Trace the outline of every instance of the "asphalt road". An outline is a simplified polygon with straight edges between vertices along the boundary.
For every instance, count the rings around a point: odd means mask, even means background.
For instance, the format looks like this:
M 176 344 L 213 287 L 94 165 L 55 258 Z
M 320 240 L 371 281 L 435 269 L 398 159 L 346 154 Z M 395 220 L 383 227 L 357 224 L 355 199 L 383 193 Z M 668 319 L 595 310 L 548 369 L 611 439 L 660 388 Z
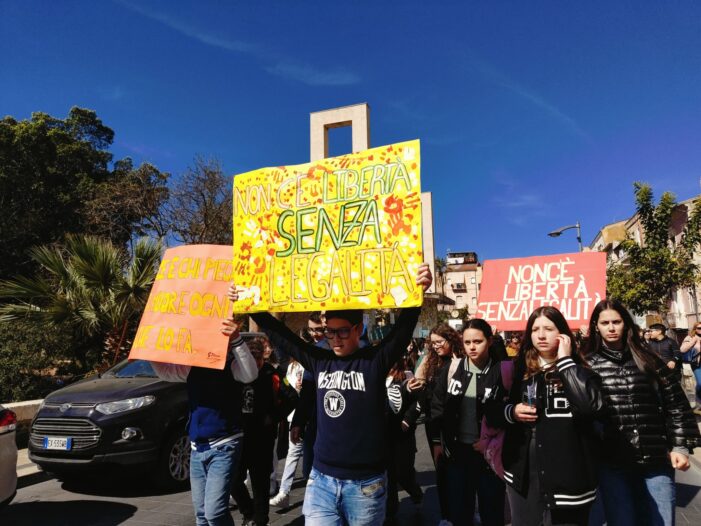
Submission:
M 0 512 L 0 526 L 114 526 L 118 525 L 137 526 L 153 525 L 174 526 L 191 526 L 195 524 L 190 492 L 163 493 L 156 490 L 144 474 L 131 474 L 118 471 L 86 476 L 79 480 L 61 481 L 42 473 L 22 479 L 15 499 L 6 509 Z M 420 508 L 412 504 L 404 491 L 400 493 L 399 525 L 437 524 L 439 520 L 433 468 L 428 454 L 423 426 L 417 432 L 419 451 L 416 464 L 418 480 L 427 494 Z M 304 482 L 296 481 L 291 493 L 290 506 L 285 510 L 271 509 L 270 523 L 277 526 L 305 524 L 301 513 L 304 491 Z M 236 524 L 241 524 L 241 516 L 232 508 Z M 277 477 L 282 473 L 285 461 L 281 461 Z
M 21 479 L 21 486 L 13 503 L 0 513 L 0 526 L 142 526 L 146 525 L 191 526 L 195 524 L 189 491 L 166 493 L 156 492 L 146 476 L 118 472 L 87 476 L 77 481 L 59 481 L 42 473 Z M 417 431 L 417 442 L 419 449 L 416 460 L 417 478 L 425 493 L 424 503 L 418 507 L 411 503 L 406 493 L 401 492 L 398 525 L 437 525 L 439 517 L 433 468 L 427 449 L 424 431 L 421 426 Z M 689 472 L 677 474 L 677 525 L 701 525 L 701 451 L 698 451 Z M 271 510 L 270 519 L 272 525 L 302 525 L 304 521 L 301 512 L 304 485 L 301 481 L 296 483 L 291 494 L 290 507 L 284 510 Z M 241 524 L 241 516 L 232 508 L 236 524 Z

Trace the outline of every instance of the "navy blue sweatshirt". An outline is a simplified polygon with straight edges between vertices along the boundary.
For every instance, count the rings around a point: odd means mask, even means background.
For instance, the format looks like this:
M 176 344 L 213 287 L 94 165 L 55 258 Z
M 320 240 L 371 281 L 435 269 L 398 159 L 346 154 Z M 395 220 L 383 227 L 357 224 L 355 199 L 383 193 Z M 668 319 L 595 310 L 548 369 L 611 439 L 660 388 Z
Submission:
M 157 362 L 151 362 L 153 369 L 161 379 L 172 382 L 187 382 L 187 386 L 190 414 L 188 430 L 192 448 L 202 451 L 215 447 L 242 435 L 241 396 L 241 383 L 253 382 L 258 374 L 256 363 L 243 340 L 238 337 L 231 341 L 225 368 L 221 370 Z
M 314 448 L 314 468 L 325 475 L 346 480 L 364 479 L 383 473 L 386 468 L 386 378 L 390 369 L 406 350 L 421 311 L 418 307 L 403 310 L 390 334 L 378 344 L 361 348 L 347 357 L 338 357 L 333 352 L 305 342 L 283 324 L 268 313 L 257 313 L 250 316 L 268 336 L 275 347 L 299 361 L 305 369 L 312 372 L 316 383 L 317 436 Z

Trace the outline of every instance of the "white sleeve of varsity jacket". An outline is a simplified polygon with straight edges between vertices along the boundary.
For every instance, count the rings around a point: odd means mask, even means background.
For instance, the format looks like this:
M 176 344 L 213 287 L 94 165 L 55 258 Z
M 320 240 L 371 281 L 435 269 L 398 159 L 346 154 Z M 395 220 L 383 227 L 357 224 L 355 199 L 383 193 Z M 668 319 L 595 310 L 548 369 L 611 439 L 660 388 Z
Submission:
M 258 370 L 257 365 L 246 344 L 240 336 L 230 344 L 233 346 L 234 358 L 231 364 L 231 371 L 234 379 L 243 383 L 249 383 L 254 381 L 258 375 Z
M 151 361 L 152 367 L 160 379 L 171 382 L 184 382 L 186 381 L 190 371 L 191 366 L 157 362 Z

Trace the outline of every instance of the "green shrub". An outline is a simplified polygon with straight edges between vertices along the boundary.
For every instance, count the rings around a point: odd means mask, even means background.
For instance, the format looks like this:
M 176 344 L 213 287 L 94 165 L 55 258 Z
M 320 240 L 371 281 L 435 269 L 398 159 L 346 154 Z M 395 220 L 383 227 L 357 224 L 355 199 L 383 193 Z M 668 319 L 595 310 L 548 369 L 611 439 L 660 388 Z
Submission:
M 68 358 L 71 344 L 70 337 L 56 332 L 44 332 L 34 325 L 22 322 L 0 324 L 0 402 L 5 403 L 42 398 L 47 394 L 73 379 L 77 372 L 72 361 Z

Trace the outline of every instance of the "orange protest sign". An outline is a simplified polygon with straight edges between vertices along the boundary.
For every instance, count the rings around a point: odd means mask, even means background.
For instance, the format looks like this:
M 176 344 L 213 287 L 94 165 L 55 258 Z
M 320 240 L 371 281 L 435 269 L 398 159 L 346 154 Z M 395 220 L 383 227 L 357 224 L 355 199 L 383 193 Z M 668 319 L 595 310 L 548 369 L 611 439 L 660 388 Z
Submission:
M 476 315 L 497 326 L 498 330 L 523 330 L 530 314 L 538 307 L 548 305 L 556 307 L 561 311 L 571 327 L 577 327 L 588 323 L 590 315 L 596 303 L 606 296 L 606 254 L 601 252 L 578 253 L 499 260 L 484 261 L 482 284 L 480 290 Z
M 168 249 L 165 253 L 161 263 L 129 355 L 129 359 L 143 359 L 169 363 L 224 369 L 229 339 L 220 332 L 221 322 L 232 314 L 233 306 L 226 296 L 233 271 L 230 246 L 208 245 L 189 245 Z

